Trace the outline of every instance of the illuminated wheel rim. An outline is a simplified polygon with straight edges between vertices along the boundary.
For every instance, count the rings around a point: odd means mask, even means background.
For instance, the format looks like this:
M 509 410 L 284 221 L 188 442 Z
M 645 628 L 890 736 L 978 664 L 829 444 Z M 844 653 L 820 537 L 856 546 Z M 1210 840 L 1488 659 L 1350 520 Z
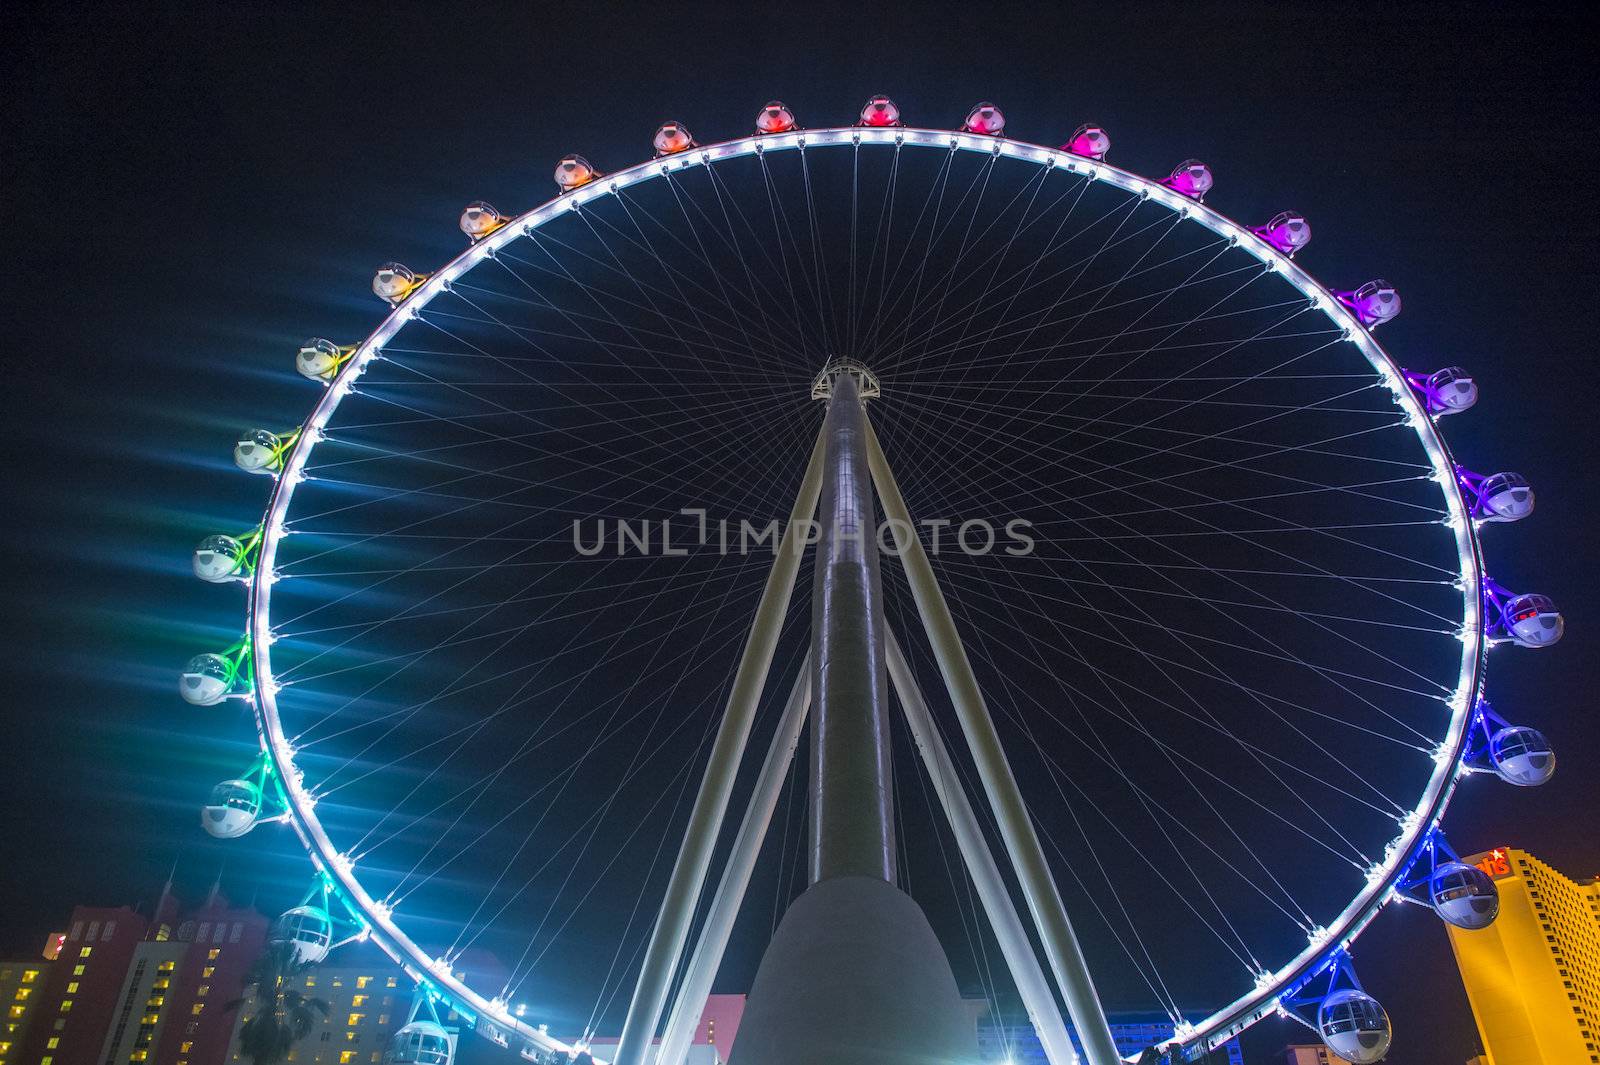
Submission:
M 371 362 L 410 320 L 474 267 L 558 217 L 599 199 L 668 175 L 755 155 L 849 147 L 975 153 L 1077 174 L 1164 207 L 1249 252 L 1310 301 L 1354 344 L 1391 392 L 1420 443 L 1440 489 L 1459 568 L 1461 653 L 1458 673 L 1426 788 L 1359 892 L 1296 956 L 1259 974 L 1255 987 L 1205 1018 L 1181 1027 L 1177 1037 L 1186 1044 L 1215 1046 L 1276 1009 L 1283 993 L 1294 988 L 1336 951 L 1347 947 L 1392 896 L 1400 876 L 1441 819 L 1466 754 L 1469 727 L 1480 690 L 1484 647 L 1480 551 L 1468 504 L 1456 479 L 1454 462 L 1434 423 L 1392 359 L 1347 308 L 1300 267 L 1231 219 L 1158 183 L 1101 162 L 1018 141 L 937 130 L 838 128 L 749 137 L 650 161 L 604 177 L 532 209 L 470 247 L 421 284 L 361 343 L 305 422 L 306 430 L 287 453 L 268 508 L 259 564 L 250 586 L 250 627 L 254 665 L 254 710 L 261 743 L 281 783 L 295 830 L 337 896 L 370 931 L 372 939 L 461 1013 L 501 1031 L 506 1039 L 562 1050 L 566 1046 L 513 1013 L 508 1003 L 482 995 L 419 947 L 382 902 L 367 891 L 349 860 L 342 856 L 318 817 L 312 791 L 302 783 L 292 747 L 280 720 L 272 653 L 274 568 L 297 488 L 325 428 Z

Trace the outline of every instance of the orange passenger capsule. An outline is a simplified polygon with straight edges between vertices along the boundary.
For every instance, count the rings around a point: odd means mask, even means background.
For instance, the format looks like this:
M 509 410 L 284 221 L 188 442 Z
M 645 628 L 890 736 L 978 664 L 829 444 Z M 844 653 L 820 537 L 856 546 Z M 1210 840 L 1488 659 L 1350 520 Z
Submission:
M 563 192 L 568 192 L 594 181 L 600 174 L 587 160 L 578 155 L 568 155 L 559 162 L 555 170 L 554 179 Z

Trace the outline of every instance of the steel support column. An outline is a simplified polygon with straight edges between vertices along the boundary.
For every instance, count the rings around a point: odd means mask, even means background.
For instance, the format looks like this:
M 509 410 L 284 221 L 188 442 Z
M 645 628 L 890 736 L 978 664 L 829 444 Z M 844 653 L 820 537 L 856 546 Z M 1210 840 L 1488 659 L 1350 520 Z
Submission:
M 834 376 L 824 428 L 825 468 L 818 510 L 821 526 L 814 571 L 812 630 L 814 640 L 811 726 L 809 871 L 811 884 L 836 876 L 867 876 L 895 883 L 895 848 L 882 603 L 875 510 L 866 447 L 866 412 L 854 375 L 843 373 Z
M 642 1065 L 646 1063 L 674 973 L 677 968 L 705 879 L 793 590 L 806 538 L 804 528 L 815 512 L 822 482 L 824 437 L 818 436 L 752 623 L 708 762 L 645 956 L 623 1028 L 614 1065 Z
M 1052 988 L 1039 962 L 942 739 L 893 630 L 887 632 L 888 669 L 891 682 L 900 699 L 914 741 L 922 757 L 997 940 L 1050 1065 L 1075 1065 L 1079 1061 L 1059 1012 Z
M 686 1057 L 726 947 L 790 767 L 811 700 L 812 667 L 808 657 L 797 676 L 758 777 L 753 794 L 665 1026 L 656 1065 L 680 1065 Z
M 887 517 L 900 526 L 900 557 L 928 637 L 1029 908 L 1090 1065 L 1120 1065 L 1121 1061 L 1080 947 L 968 659 L 958 631 L 880 445 L 869 423 L 864 421 L 871 474 Z

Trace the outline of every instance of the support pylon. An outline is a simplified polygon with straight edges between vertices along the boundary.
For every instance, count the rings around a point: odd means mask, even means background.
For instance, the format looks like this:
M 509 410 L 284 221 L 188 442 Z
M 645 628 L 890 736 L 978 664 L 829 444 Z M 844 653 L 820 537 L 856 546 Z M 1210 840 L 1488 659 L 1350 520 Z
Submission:
M 875 516 L 866 452 L 867 424 L 857 371 L 841 369 L 814 396 L 827 399 L 824 475 L 813 601 L 814 693 L 811 786 L 810 886 L 789 908 L 765 953 L 744 1010 L 730 1060 L 733 1065 L 878 1065 L 887 1062 L 916 1062 L 920 1065 L 964 1065 L 976 1059 L 975 1018 L 965 1010 L 948 961 L 921 908 L 895 884 L 884 627 Z

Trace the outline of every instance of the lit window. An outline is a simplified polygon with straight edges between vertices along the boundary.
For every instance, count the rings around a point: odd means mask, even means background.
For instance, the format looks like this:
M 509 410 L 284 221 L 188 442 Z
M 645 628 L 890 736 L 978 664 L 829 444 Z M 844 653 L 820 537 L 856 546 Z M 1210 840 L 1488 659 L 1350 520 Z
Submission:
M 16 1001 L 25 1001 L 31 993 L 31 988 L 23 988 L 17 990 L 15 997 Z M 76 991 L 76 984 L 69 985 L 69 990 Z
M 61 1002 L 59 1009 L 60 1012 L 64 1013 L 70 1011 L 72 1006 L 72 1000 L 68 999 Z
M 192 1007 L 191 1014 L 197 1016 L 202 1012 L 204 1004 L 202 1003 L 195 1003 Z
M 53 1050 L 59 1046 L 59 1037 L 53 1036 L 47 1040 L 47 1049 Z
M 84 974 L 85 970 L 85 966 L 81 964 L 74 966 L 73 975 L 80 976 Z M 28 982 L 25 977 L 24 982 Z
M 389 976 L 386 981 L 385 986 L 389 988 L 393 988 L 397 987 L 397 978 L 393 976 Z
M 352 997 L 351 1005 L 355 1008 L 358 1008 L 364 1005 L 368 997 L 367 995 L 361 994 L 357 994 Z
M 197 997 L 204 997 L 208 995 L 209 989 L 209 985 L 203 984 L 197 988 Z
M 354 1061 L 356 1056 L 356 1051 L 347 1050 L 340 1053 L 339 1062 L 343 1065 L 348 1065 Z
M 77 993 L 79 985 L 77 981 L 73 981 L 68 983 L 66 990 L 67 995 Z
M 207 965 L 209 966 L 204 967 L 202 971 L 202 978 L 207 979 L 213 976 L 216 967 Z
M 80 948 L 79 955 L 80 958 L 86 958 L 90 956 L 92 952 L 92 948 L 87 946 Z
M 364 975 L 357 978 L 356 985 L 357 989 L 365 989 L 372 979 L 373 977 Z
M 364 1019 L 365 1014 L 357 1012 L 352 1012 L 347 1019 L 347 1026 L 353 1028 L 361 1024 Z
M 214 961 L 220 956 L 220 949 L 216 948 L 208 949 L 207 960 Z
M 26 984 L 34 982 L 40 971 L 30 969 L 24 970 L 21 981 L 22 983 Z

